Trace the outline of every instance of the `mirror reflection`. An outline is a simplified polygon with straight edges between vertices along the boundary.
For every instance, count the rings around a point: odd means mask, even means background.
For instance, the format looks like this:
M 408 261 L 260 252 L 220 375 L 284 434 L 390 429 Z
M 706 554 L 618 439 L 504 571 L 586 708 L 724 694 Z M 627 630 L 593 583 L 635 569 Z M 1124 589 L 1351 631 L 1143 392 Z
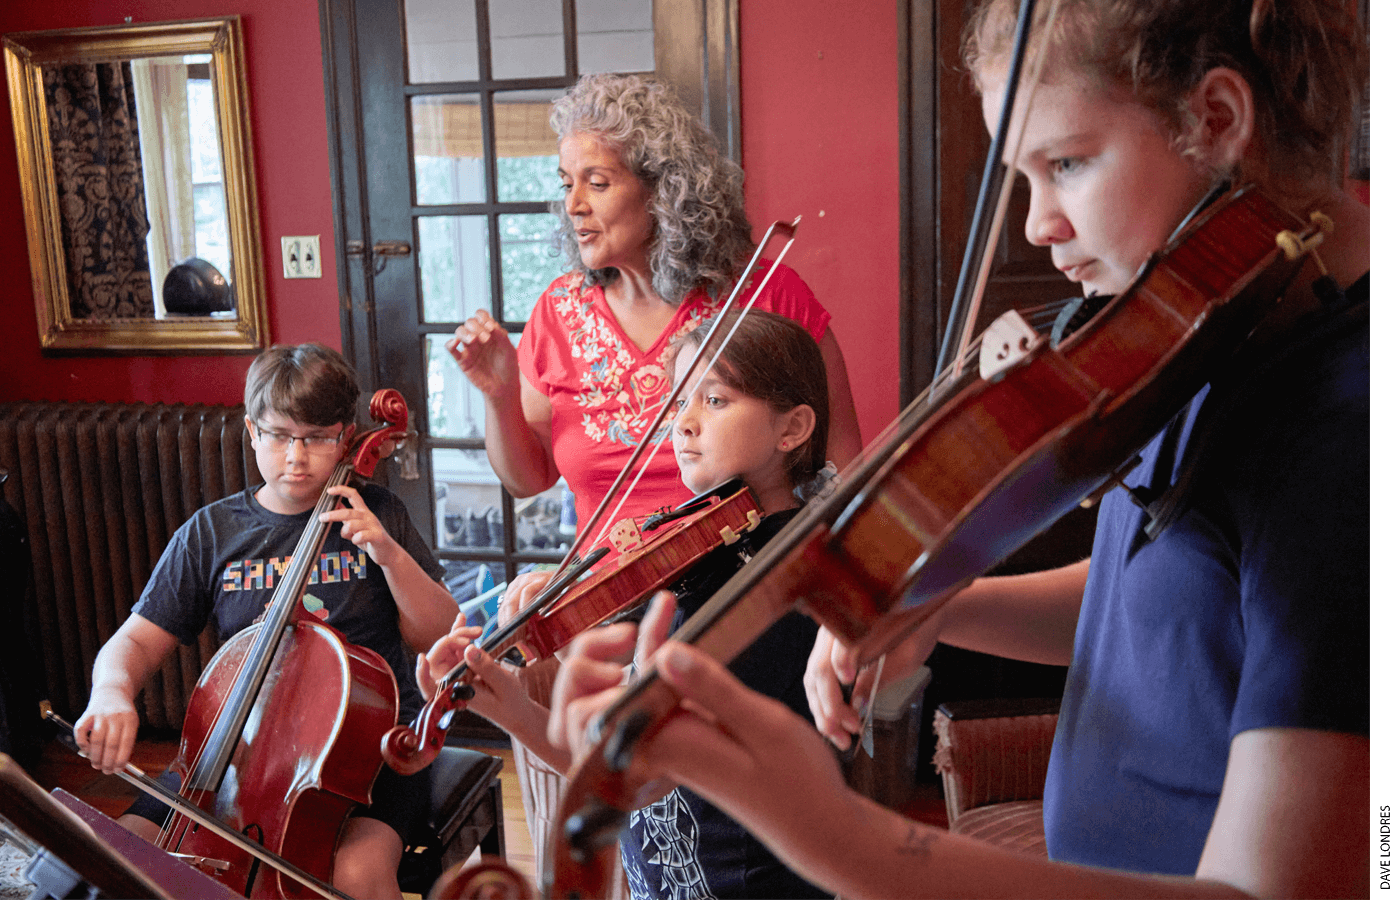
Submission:
M 66 261 L 70 308 L 75 319 L 152 317 L 159 319 L 172 315 L 231 315 L 227 279 L 230 258 L 227 219 L 209 53 L 176 57 L 150 57 L 110 63 L 56 63 L 41 66 Z M 172 289 L 172 310 L 166 304 L 167 281 Z
M 45 349 L 92 353 L 254 350 L 266 345 L 266 311 L 251 162 L 239 19 L 226 18 L 11 34 L 4 38 L 41 342 Z

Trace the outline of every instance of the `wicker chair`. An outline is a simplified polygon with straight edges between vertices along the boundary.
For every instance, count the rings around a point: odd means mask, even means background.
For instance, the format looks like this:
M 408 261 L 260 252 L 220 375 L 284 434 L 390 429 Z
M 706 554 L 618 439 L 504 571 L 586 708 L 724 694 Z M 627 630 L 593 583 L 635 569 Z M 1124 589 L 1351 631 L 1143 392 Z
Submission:
M 1005 848 L 1046 856 L 1042 798 L 1049 757 L 1057 720 L 1059 701 L 1053 699 L 955 701 L 942 704 L 935 715 L 934 727 L 939 739 L 934 762 L 942 777 L 950 832 L 971 836 Z

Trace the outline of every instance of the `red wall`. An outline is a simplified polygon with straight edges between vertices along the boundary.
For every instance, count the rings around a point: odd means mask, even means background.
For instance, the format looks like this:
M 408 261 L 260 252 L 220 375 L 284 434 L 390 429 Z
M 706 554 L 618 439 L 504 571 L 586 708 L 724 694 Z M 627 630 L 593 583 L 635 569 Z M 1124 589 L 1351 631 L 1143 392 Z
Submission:
M 743 148 L 751 219 L 760 234 L 774 219 L 804 217 L 789 258 L 834 316 L 833 326 L 845 352 L 864 434 L 869 440 L 897 411 L 898 206 L 896 4 L 841 0 L 813 5 L 812 0 L 768 0 L 741 4 Z M 333 274 L 319 280 L 283 280 L 279 264 L 281 235 L 321 234 L 323 253 L 332 253 L 334 237 L 319 22 L 315 0 L 131 0 L 113 14 L 109 0 L 0 4 L 0 32 L 118 23 L 125 14 L 146 21 L 239 14 L 243 20 L 271 333 L 274 342 L 322 341 L 340 347 L 338 291 Z M 0 306 L 7 326 L 0 333 L 0 400 L 21 399 L 237 403 L 248 356 L 44 358 L 39 351 L 9 104 L 0 102 L 0 210 Z
M 107 0 L 0 3 L 0 33 L 121 23 L 126 15 L 142 22 L 240 14 L 244 30 L 254 160 L 272 341 L 320 340 L 338 348 L 341 344 L 336 280 L 333 276 L 315 280 L 284 280 L 280 270 L 280 235 L 321 235 L 323 249 L 334 241 L 318 8 L 315 0 L 144 0 L 116 5 Z M 6 326 L 0 333 L 0 400 L 27 399 L 220 403 L 241 403 L 243 377 L 250 359 L 248 355 L 45 358 L 40 353 L 21 202 L 14 137 L 6 87 L 0 110 L 0 219 L 0 304 Z
M 864 438 L 869 441 L 898 413 L 899 169 L 896 3 L 859 0 L 766 0 L 740 4 L 743 157 L 750 219 L 758 238 L 773 221 L 803 217 L 786 260 L 801 274 L 833 316 L 833 327 L 844 351 Z

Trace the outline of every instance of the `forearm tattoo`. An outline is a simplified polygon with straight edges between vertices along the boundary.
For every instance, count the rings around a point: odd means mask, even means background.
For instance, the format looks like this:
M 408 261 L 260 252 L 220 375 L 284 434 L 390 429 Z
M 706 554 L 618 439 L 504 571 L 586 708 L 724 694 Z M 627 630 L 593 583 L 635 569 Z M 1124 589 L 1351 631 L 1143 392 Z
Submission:
M 932 844 L 937 840 L 938 834 L 935 829 L 921 826 L 911 823 L 908 828 L 906 837 L 902 844 L 895 849 L 901 855 L 907 855 L 919 858 L 926 858 L 930 856 Z

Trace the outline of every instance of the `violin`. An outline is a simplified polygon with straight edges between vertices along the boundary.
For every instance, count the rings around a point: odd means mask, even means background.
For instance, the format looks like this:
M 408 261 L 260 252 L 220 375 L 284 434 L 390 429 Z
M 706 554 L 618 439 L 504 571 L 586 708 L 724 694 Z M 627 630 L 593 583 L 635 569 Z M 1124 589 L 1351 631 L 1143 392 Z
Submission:
M 971 368 L 905 409 L 888 439 L 871 448 L 832 497 L 806 508 L 674 635 L 727 664 L 758 635 L 794 607 L 814 617 L 856 650 L 862 665 L 896 644 L 949 598 L 1077 504 L 1095 498 L 1135 464 L 1134 455 L 1221 369 L 1273 307 L 1321 236 L 1325 222 L 1303 223 L 1253 187 L 1234 188 L 1201 211 L 1143 266 L 1131 285 L 1055 346 L 1047 337 L 1028 338 L 983 374 Z M 545 895 L 596 896 L 606 882 L 605 855 L 627 810 L 640 808 L 670 790 L 671 784 L 644 783 L 628 766 L 678 703 L 675 693 L 648 668 L 596 722 L 594 749 L 572 768 L 546 859 Z
M 482 650 L 497 659 L 513 648 L 521 649 L 526 663 L 549 656 L 586 630 L 630 612 L 660 589 L 670 585 L 721 544 L 731 544 L 758 525 L 762 512 L 749 489 L 737 478 L 670 510 L 649 517 L 641 530 L 650 532 L 643 542 L 607 555 L 586 558 L 576 571 L 593 568 L 586 578 L 573 582 L 559 581 L 564 590 L 545 591 L 504 626 L 481 643 Z M 453 714 L 469 705 L 475 673 L 463 661 L 438 682 L 434 696 L 424 707 L 412 724 L 395 726 L 382 737 L 381 749 L 385 762 L 396 772 L 409 775 L 428 765 L 441 749 Z
M 458 868 L 444 872 L 435 882 L 429 891 L 428 900 L 539 900 L 539 893 L 531 881 L 499 857 L 488 855 L 477 862 L 465 864 Z
M 713 507 L 694 518 L 689 534 L 678 534 L 649 546 L 650 561 L 645 568 L 636 556 L 618 559 L 610 571 L 601 571 L 589 582 L 592 587 L 572 593 L 566 602 L 558 601 L 571 582 L 607 555 L 604 547 L 581 559 L 579 553 L 620 488 L 637 465 L 644 448 L 660 446 L 652 443 L 680 392 L 717 336 L 712 330 L 703 341 L 685 371 L 677 373 L 671 391 L 585 526 L 580 530 L 550 584 L 500 632 L 480 646 L 496 659 L 512 648 L 510 642 L 522 628 L 526 629 L 521 648 L 527 659 L 548 656 L 581 632 L 633 608 L 657 589 L 672 582 L 722 541 L 732 542 L 735 527 L 753 528 L 762 514 L 746 489 L 747 505 L 727 507 L 732 521 L 722 518 L 717 506 L 708 500 L 718 492 L 734 492 L 739 488 L 734 481 L 688 502 L 678 511 L 687 513 L 703 502 Z M 398 726 L 385 734 L 380 747 L 385 762 L 395 771 L 407 775 L 426 767 L 440 750 L 454 711 L 466 707 L 474 693 L 470 685 L 475 676 L 462 662 L 445 677 L 412 726 Z M 776 222 L 769 227 L 715 318 L 722 320 L 736 301 L 775 234 L 783 233 L 788 239 L 749 298 L 745 313 L 759 296 L 793 243 L 799 218 L 792 223 Z M 545 621 L 546 609 L 560 613 Z
M 375 741 L 397 721 L 397 684 L 389 665 L 376 652 L 350 644 L 337 631 L 304 611 L 301 600 L 332 524 L 320 522 L 320 515 L 334 508 L 340 498 L 323 490 L 262 622 L 251 625 L 227 641 L 205 668 L 190 700 L 173 768 L 181 777 L 181 799 L 156 843 L 168 851 L 229 863 L 212 876 L 247 897 L 345 896 L 329 886 L 336 843 L 352 808 L 370 801 L 370 788 L 381 766 Z M 356 475 L 370 477 L 379 459 L 406 435 L 407 407 L 398 391 L 380 390 L 371 399 L 370 413 L 383 424 L 358 437 L 334 470 L 326 487 L 345 485 Z M 228 833 L 260 843 L 269 854 L 249 853 L 245 840 L 230 840 Z M 184 812 L 187 803 L 208 814 L 199 817 Z M 224 829 L 210 827 L 210 819 L 223 823 Z

